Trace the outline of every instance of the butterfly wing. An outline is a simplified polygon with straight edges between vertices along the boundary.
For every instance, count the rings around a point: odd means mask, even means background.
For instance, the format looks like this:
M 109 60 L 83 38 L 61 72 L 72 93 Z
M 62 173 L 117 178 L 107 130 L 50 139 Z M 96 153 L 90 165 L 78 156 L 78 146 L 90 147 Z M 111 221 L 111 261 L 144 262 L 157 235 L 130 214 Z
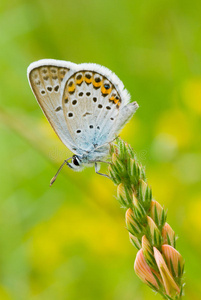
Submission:
M 79 70 L 69 72 L 65 82 L 62 100 L 62 106 L 68 130 L 76 145 L 87 152 L 93 151 L 96 148 L 112 140 L 117 132 L 121 130 L 124 125 L 134 113 L 138 107 L 136 103 L 132 103 L 128 104 L 130 98 L 122 83 L 116 75 L 106 68 L 95 64 L 79 64 Z
M 115 123 L 113 127 L 108 135 L 106 142 L 111 142 L 118 134 L 123 128 L 126 124 L 132 117 L 133 115 L 139 107 L 139 106 L 136 101 L 131 103 L 129 103 L 119 109 L 119 113 L 116 119 Z M 107 130 L 106 127 L 105 130 Z M 104 136 L 104 131 L 103 134 Z
M 62 83 L 65 79 L 69 71 L 73 69 L 76 69 L 77 65 L 69 62 L 55 60 L 49 59 L 45 59 L 32 63 L 28 68 L 27 73 L 30 85 L 35 96 L 41 108 L 48 120 L 52 127 L 59 137 L 64 144 L 73 152 L 78 154 L 76 146 L 67 128 L 65 119 L 62 108 L 62 104 L 61 99 L 63 91 Z

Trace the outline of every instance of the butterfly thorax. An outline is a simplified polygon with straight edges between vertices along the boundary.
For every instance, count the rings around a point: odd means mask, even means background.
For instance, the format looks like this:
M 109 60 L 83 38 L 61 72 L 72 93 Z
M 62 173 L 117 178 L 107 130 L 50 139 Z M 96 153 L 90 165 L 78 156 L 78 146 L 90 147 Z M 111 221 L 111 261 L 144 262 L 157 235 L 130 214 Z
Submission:
M 105 158 L 108 156 L 109 150 L 109 145 L 106 145 L 93 150 L 94 151 L 85 152 L 81 155 L 73 155 L 72 159 L 70 163 L 66 162 L 68 166 L 76 171 L 80 171 L 86 166 L 92 166 L 96 163 L 100 162 Z

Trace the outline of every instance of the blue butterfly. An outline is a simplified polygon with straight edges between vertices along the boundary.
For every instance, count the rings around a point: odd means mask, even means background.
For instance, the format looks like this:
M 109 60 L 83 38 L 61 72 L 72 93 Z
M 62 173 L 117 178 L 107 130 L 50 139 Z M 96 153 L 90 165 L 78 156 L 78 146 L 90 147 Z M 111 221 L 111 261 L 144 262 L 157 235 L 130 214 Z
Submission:
M 106 175 L 98 172 L 98 162 L 102 162 L 109 152 L 109 144 L 133 115 L 138 107 L 137 101 L 130 103 L 130 96 L 120 79 L 110 70 L 100 65 L 90 63 L 76 64 L 69 62 L 50 59 L 45 59 L 32 63 L 28 68 L 27 73 L 30 85 L 35 96 L 42 110 L 61 141 L 75 154 L 63 162 L 57 173 L 52 179 L 51 184 L 54 182 L 62 167 L 66 164 L 75 171 L 79 171 L 85 166 L 95 165 L 95 172 L 101 175 Z

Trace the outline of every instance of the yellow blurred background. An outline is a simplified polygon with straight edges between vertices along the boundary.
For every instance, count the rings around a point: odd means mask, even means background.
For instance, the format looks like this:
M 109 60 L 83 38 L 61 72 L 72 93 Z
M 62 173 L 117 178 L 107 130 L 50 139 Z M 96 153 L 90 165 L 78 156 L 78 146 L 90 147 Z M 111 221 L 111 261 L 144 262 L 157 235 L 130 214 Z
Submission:
M 168 222 L 178 235 L 177 248 L 186 260 L 185 274 L 186 288 L 186 299 L 201 299 L 201 151 L 200 146 L 201 118 L 201 4 L 199 0 L 186 1 L 156 0 L 149 1 L 123 0 L 54 1 L 50 0 L 32 1 L 14 0 L 8 1 L 2 0 L 0 6 L 0 127 L 1 134 L 0 149 L 0 199 L 0 300 L 93 300 L 144 300 L 161 299 L 139 280 L 132 269 L 137 250 L 130 244 L 125 226 L 124 212 L 115 199 L 116 187 L 106 178 L 96 175 L 92 167 L 77 174 L 66 167 L 51 189 L 48 183 L 63 160 L 69 156 L 69 152 L 57 137 L 43 115 L 29 87 L 26 75 L 26 69 L 31 62 L 44 58 L 51 58 L 71 61 L 76 63 L 93 62 L 106 66 L 117 74 L 131 93 L 132 99 L 139 103 L 140 108 L 120 136 L 132 145 L 140 162 L 145 165 L 149 184 L 152 185 L 154 198 L 168 209 Z

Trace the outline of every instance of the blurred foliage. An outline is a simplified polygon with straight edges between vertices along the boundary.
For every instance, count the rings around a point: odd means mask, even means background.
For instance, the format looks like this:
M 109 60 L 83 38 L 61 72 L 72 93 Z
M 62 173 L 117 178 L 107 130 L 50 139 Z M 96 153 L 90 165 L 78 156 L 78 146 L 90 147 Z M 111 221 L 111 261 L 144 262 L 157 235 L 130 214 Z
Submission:
M 1 140 L 0 153 L 1 161 L 0 184 L 1 197 L 0 208 L 0 299 L 11 300 L 76 300 L 105 299 L 143 300 L 160 299 L 134 275 L 133 264 L 137 252 L 128 240 L 123 213 L 114 197 L 115 188 L 109 180 L 95 174 L 92 168 L 76 173 L 66 167 L 52 188 L 49 188 L 49 181 L 62 161 L 68 156 L 69 152 L 56 136 L 43 115 L 30 89 L 26 76 L 27 66 L 33 61 L 44 58 L 52 58 L 72 61 L 76 63 L 93 62 L 101 64 L 111 69 L 118 75 L 140 107 L 136 114 L 122 132 L 122 137 L 134 147 L 138 158 L 146 168 L 146 172 L 153 189 L 155 199 L 168 209 L 168 222 L 179 236 L 177 248 L 186 260 L 186 299 L 200 299 L 201 230 L 201 153 L 200 149 L 201 115 L 201 2 L 197 0 L 188 1 L 158 0 L 80 1 L 24 0 L 1 0 L 0 7 L 0 119 Z

